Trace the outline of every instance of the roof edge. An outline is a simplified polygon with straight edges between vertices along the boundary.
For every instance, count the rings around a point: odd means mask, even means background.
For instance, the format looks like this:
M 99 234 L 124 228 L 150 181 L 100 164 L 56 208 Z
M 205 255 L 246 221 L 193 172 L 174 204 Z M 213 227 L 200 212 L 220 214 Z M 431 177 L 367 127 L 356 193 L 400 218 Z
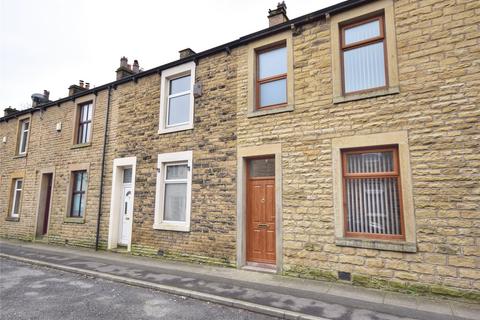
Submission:
M 0 123 L 22 115 L 35 112 L 53 106 L 77 99 L 77 98 L 91 94 L 96 94 L 101 91 L 132 81 L 136 81 L 141 78 L 157 73 L 161 73 L 161 71 L 184 63 L 193 61 L 198 62 L 198 60 L 204 58 L 222 51 L 226 51 L 247 44 L 251 42 L 289 29 L 293 26 L 301 25 L 315 21 L 328 14 L 333 14 L 344 11 L 373 1 L 375 0 L 347 0 L 325 8 L 304 15 L 274 26 L 267 28 L 258 31 L 241 37 L 237 39 L 211 48 L 182 59 L 176 60 L 124 78 L 107 83 L 91 89 L 82 91 L 74 95 L 69 96 L 34 107 L 16 112 L 0 118 Z

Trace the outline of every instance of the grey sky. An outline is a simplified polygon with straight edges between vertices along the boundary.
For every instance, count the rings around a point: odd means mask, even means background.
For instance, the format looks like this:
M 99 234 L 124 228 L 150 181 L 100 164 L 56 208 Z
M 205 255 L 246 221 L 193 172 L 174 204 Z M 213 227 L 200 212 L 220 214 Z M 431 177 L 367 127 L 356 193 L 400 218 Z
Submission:
M 23 109 L 30 106 L 32 93 L 50 89 L 50 99 L 55 100 L 67 95 L 69 86 L 81 79 L 96 86 L 115 80 L 115 70 L 118 66 L 120 57 L 124 55 L 131 61 L 138 59 L 141 67 L 146 70 L 177 59 L 179 50 L 189 47 L 197 52 L 202 51 L 267 27 L 267 10 L 275 8 L 278 0 L 238 0 L 234 1 L 218 0 L 180 0 L 171 1 L 133 0 L 0 0 L 0 111 L 9 106 Z M 339 2 L 339 0 L 287 0 L 287 13 L 290 19 L 306 14 Z

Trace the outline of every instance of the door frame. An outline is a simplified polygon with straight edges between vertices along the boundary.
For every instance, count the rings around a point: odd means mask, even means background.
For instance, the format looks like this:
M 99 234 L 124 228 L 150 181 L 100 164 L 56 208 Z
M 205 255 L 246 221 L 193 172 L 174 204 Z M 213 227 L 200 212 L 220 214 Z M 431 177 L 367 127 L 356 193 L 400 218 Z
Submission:
M 112 187 L 110 205 L 109 228 L 107 249 L 114 249 L 118 247 L 119 230 L 121 202 L 120 200 L 123 194 L 123 170 L 127 167 L 132 167 L 132 181 L 131 185 L 132 191 L 132 206 L 134 209 L 135 193 L 136 160 L 136 157 L 126 157 L 124 158 L 118 158 L 114 159 L 112 171 Z M 130 222 L 130 225 L 131 230 L 129 239 L 127 242 L 127 251 L 131 251 L 131 247 L 133 230 L 133 216 Z
M 237 150 L 237 268 L 243 268 L 246 264 L 247 215 L 247 203 L 246 199 L 248 178 L 247 173 L 248 167 L 247 160 L 251 158 L 266 157 L 270 156 L 275 158 L 275 230 L 276 234 L 275 238 L 276 252 L 276 272 L 280 274 L 283 270 L 283 256 L 282 227 L 283 223 L 282 216 L 282 187 L 281 144 L 272 144 L 268 145 L 264 145 L 248 147 L 238 147 Z
M 42 182 L 44 174 L 52 174 L 52 183 L 50 196 L 49 213 L 49 217 L 47 227 L 47 231 L 46 235 L 48 236 L 49 231 L 49 227 L 52 215 L 53 199 L 55 187 L 55 167 L 46 167 L 48 168 L 41 169 L 38 173 L 38 180 L 39 185 L 37 195 L 37 205 L 35 219 L 35 223 L 33 237 L 34 241 L 36 240 L 37 236 L 38 221 L 41 212 L 44 208 L 45 203 L 43 203 L 40 199 L 42 195 Z

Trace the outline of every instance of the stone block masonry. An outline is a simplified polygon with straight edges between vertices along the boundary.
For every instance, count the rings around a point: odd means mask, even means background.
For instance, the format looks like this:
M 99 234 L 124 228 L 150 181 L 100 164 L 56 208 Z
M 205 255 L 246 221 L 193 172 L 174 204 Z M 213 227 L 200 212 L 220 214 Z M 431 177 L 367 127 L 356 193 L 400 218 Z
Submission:
M 339 53 L 332 50 L 332 17 L 313 20 L 290 28 L 293 72 L 288 80 L 294 83 L 293 106 L 284 112 L 253 116 L 249 104 L 249 48 L 247 43 L 197 59 L 195 82 L 202 84 L 202 94 L 194 99 L 194 129 L 158 134 L 161 75 L 157 73 L 120 83 L 111 89 L 111 115 L 108 133 L 100 234 L 100 245 L 105 248 L 108 237 L 113 159 L 137 156 L 132 241 L 132 253 L 239 267 L 237 234 L 245 232 L 237 223 L 238 202 L 237 149 L 281 144 L 282 214 L 281 270 L 284 274 L 307 278 L 337 280 L 339 271 L 351 273 L 353 284 L 419 293 L 431 293 L 480 299 L 480 66 L 480 3 L 476 1 L 447 0 L 417 1 L 398 0 L 393 3 L 399 90 L 334 104 L 333 62 Z M 71 148 L 73 110 L 80 101 L 72 101 L 31 114 L 31 133 L 27 157 L 14 157 L 17 120 L 0 121 L 0 137 L 7 136 L 7 143 L 0 145 L 0 236 L 30 240 L 34 238 L 41 169 L 55 168 L 54 192 L 48 236 L 49 242 L 93 247 L 99 199 L 100 167 L 107 98 L 107 89 L 81 99 L 95 101 L 92 144 L 83 148 Z M 412 249 L 391 251 L 387 245 L 379 249 L 358 246 L 346 241 L 339 245 L 335 232 L 338 227 L 334 190 L 333 139 L 393 133 L 406 133 L 410 172 L 401 172 L 402 176 L 411 176 L 415 242 Z M 154 229 L 157 164 L 158 154 L 193 150 L 191 225 L 189 233 Z M 78 224 L 65 222 L 69 167 L 82 163 L 89 163 L 89 182 L 85 222 Z M 25 176 L 20 221 L 6 221 L 9 184 L 14 173 Z M 64 124 L 60 133 L 54 130 L 57 122 Z M 352 13 L 363 7 L 351 8 Z

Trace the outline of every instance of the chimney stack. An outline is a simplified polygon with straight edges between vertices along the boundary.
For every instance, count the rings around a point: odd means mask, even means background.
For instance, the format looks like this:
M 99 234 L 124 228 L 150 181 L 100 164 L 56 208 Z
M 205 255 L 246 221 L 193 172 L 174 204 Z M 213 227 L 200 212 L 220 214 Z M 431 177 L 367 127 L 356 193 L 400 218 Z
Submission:
M 269 9 L 269 13 L 268 17 L 269 23 L 269 27 L 271 27 L 280 24 L 289 20 L 287 16 L 286 11 L 287 7 L 284 1 L 277 3 L 277 8 L 275 9 Z
M 128 63 L 128 59 L 127 58 L 123 56 L 120 60 L 120 66 L 116 71 L 116 79 L 118 80 L 134 74 L 134 72 L 131 67 Z
M 31 95 L 32 103 L 32 107 L 36 107 L 42 104 L 49 102 L 49 94 L 50 92 L 44 89 L 43 94 L 39 93 L 35 93 Z
M 4 109 L 4 116 L 7 116 L 15 113 L 19 111 L 18 110 L 10 106 Z
M 179 51 L 180 57 L 180 59 L 186 58 L 196 54 L 192 49 L 188 48 L 184 49 Z
M 83 80 L 79 80 L 79 85 L 74 85 L 76 84 L 71 85 L 68 89 L 69 89 L 69 96 L 75 95 L 76 93 L 90 89 L 89 88 L 89 83 L 85 86 Z

